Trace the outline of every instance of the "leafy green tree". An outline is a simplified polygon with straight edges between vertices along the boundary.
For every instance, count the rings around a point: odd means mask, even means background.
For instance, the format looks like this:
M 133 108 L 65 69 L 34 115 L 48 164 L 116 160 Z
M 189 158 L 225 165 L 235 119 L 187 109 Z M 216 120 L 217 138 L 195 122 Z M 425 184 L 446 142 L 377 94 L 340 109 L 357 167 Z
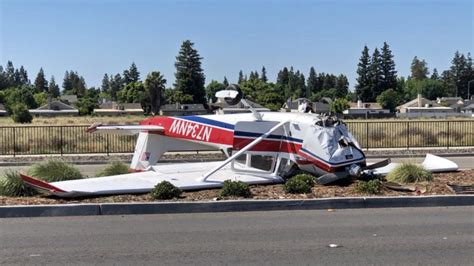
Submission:
M 433 80 L 439 80 L 440 78 L 438 72 L 436 68 L 435 69 L 434 67 L 433 72 L 430 78 Z
M 389 46 L 385 41 L 382 48 L 381 62 L 382 74 L 381 87 L 381 91 L 384 91 L 388 89 L 396 89 L 397 79 L 397 72 L 395 69 L 395 63 L 393 59 L 392 51 L 390 50 Z
M 31 123 L 33 119 L 33 118 L 30 113 L 26 104 L 22 103 L 15 103 L 11 108 L 11 117 L 15 123 Z
M 213 80 L 207 85 L 206 90 L 206 95 L 207 99 L 210 99 L 213 103 L 217 101 L 217 98 L 215 97 L 215 93 L 222 90 L 226 89 L 226 86 L 223 84 L 218 82 L 218 81 Z
M 145 90 L 144 86 L 142 82 L 134 82 L 127 84 L 122 90 L 118 92 L 117 97 L 120 102 L 125 103 L 141 103 L 144 98 L 145 96 L 146 98 Z
M 19 88 L 10 88 L 4 91 L 5 105 L 6 110 L 10 113 L 11 113 L 13 105 L 17 104 L 18 103 L 22 103 L 26 105 L 28 109 L 33 109 L 38 107 L 36 102 L 33 96 L 34 90 L 35 92 L 35 86 L 25 85 Z
M 138 82 L 140 79 L 140 74 L 135 63 L 133 62 L 128 70 L 125 70 L 123 73 L 123 82 L 126 86 L 127 85 L 131 83 Z
M 421 80 L 426 79 L 429 73 L 429 72 L 426 61 L 424 60 L 419 60 L 417 56 L 415 56 L 412 61 L 411 66 L 411 74 L 410 78 L 417 80 Z
M 170 103 L 174 104 L 175 103 L 181 103 L 192 102 L 193 98 L 193 96 L 188 94 L 183 94 L 183 92 L 179 90 L 175 89 L 166 89 L 165 92 L 165 97 L 167 102 Z
M 349 109 L 350 107 L 350 105 L 346 98 L 337 98 L 331 103 L 330 108 L 331 112 L 340 114 L 345 110 Z
M 30 80 L 28 79 L 28 75 L 26 70 L 25 70 L 23 66 L 21 66 L 19 72 L 19 86 L 28 85 L 30 84 Z
M 49 83 L 48 90 L 49 93 L 52 98 L 56 98 L 60 96 L 60 89 L 58 85 L 56 83 L 54 76 L 52 76 Z
M 15 69 L 13 65 L 12 61 L 8 61 L 7 64 L 5 72 L 6 82 L 7 88 L 9 87 L 13 87 L 16 85 L 15 82 Z
M 166 80 L 162 74 L 158 71 L 154 71 L 149 73 L 146 79 L 144 84 L 146 92 L 147 92 L 151 107 L 151 111 L 153 115 L 159 114 L 160 108 L 162 104 L 163 92 L 165 89 Z
M 44 72 L 42 68 L 41 67 L 34 82 L 37 93 L 38 92 L 47 92 L 48 90 L 48 83 L 45 77 Z
M 224 75 L 224 79 L 222 84 L 223 84 L 226 89 L 229 85 L 229 83 L 226 77 Z
M 206 104 L 204 83 L 205 85 L 205 76 L 202 69 L 201 64 L 202 56 L 201 58 L 197 50 L 193 48 L 193 44 L 191 41 L 187 40 L 182 43 L 180 51 L 176 59 L 175 65 L 176 69 L 175 78 L 176 76 L 175 87 L 177 90 L 182 92 L 183 95 L 192 95 L 194 102 Z M 186 103 L 191 103 L 189 102 L 183 102 Z
M 364 46 L 361 57 L 360 57 L 357 70 L 358 78 L 357 76 L 356 92 L 358 96 L 361 100 L 365 102 L 369 101 L 372 97 L 372 93 L 371 89 L 372 89 L 370 77 L 370 66 L 371 62 L 370 61 L 369 50 L 367 46 Z
M 421 94 L 428 99 L 434 100 L 440 97 L 448 96 L 448 92 L 445 88 L 442 81 L 429 79 L 425 79 L 421 80 L 414 79 L 410 79 L 405 82 L 405 86 L 404 91 L 406 101 L 407 100 L 411 100 L 417 97 L 417 94 Z
M 37 105 L 38 106 L 42 106 L 48 103 L 48 94 L 45 92 L 38 92 L 33 95 L 33 97 Z
M 393 89 L 388 89 L 383 92 L 378 96 L 377 97 L 377 103 L 379 103 L 384 109 L 388 109 L 392 112 L 394 112 L 397 106 L 400 104 L 401 98 L 398 92 L 397 92 Z

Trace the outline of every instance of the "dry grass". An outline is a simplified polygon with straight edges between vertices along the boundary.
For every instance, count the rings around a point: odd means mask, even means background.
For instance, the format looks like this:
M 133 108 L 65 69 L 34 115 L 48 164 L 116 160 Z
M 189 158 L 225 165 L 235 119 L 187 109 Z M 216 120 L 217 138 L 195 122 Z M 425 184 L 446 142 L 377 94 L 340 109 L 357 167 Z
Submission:
M 141 121 L 146 118 L 145 116 L 133 115 L 129 115 L 125 116 L 88 116 L 66 117 L 35 117 L 30 125 L 90 125 L 94 123 L 100 122 L 106 124 L 135 124 Z M 0 126 L 10 126 L 14 125 L 23 126 L 25 125 L 16 123 L 9 117 L 0 117 Z

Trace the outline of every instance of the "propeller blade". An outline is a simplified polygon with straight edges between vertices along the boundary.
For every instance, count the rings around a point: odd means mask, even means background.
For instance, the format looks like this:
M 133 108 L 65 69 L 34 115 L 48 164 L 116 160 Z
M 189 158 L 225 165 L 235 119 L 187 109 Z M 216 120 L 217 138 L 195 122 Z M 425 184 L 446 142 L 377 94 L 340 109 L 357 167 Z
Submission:
M 383 167 L 387 165 L 391 162 L 390 158 L 387 158 L 387 159 L 380 161 L 370 165 L 366 166 L 362 168 L 362 171 L 367 170 L 372 170 L 374 169 Z
M 316 179 L 316 182 L 321 185 L 325 185 L 336 181 L 342 179 L 346 178 L 350 175 L 346 172 L 338 172 L 334 173 L 328 173 L 323 175 Z

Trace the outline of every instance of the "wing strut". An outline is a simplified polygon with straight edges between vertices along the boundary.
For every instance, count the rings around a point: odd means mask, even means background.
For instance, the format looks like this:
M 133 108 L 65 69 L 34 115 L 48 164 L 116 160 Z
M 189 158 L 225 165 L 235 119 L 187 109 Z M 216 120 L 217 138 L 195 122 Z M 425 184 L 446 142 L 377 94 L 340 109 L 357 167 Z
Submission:
M 237 152 L 227 159 L 221 164 L 202 176 L 199 180 L 202 181 L 206 181 L 209 177 L 222 168 L 239 156 L 253 147 L 267 137 L 272 133 L 290 121 L 284 121 L 282 122 L 281 122 L 259 137 Z

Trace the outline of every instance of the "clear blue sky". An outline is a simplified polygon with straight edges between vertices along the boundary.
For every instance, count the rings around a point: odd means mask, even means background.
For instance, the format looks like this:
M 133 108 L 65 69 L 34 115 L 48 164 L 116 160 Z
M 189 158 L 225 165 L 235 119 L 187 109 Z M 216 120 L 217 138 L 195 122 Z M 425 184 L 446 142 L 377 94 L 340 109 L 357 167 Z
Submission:
M 164 74 L 169 88 L 174 82 L 174 61 L 183 40 L 190 39 L 201 54 L 207 83 L 214 79 L 222 81 L 224 76 L 234 83 L 241 68 L 246 74 L 265 65 L 271 82 L 275 80 L 278 70 L 285 66 L 293 66 L 307 75 L 311 66 L 315 67 L 317 72 L 342 73 L 349 77 L 351 89 L 354 85 L 358 59 L 365 43 L 372 50 L 387 41 L 393 51 L 399 74 L 405 76 L 409 74 L 410 62 L 415 55 L 427 61 L 431 71 L 434 66 L 440 71 L 448 68 L 454 53 L 457 49 L 462 53 L 473 52 L 474 8 L 473 1 L 468 0 L 440 1 L 354 1 L 242 1 L 217 1 L 206 0 L 196 1 L 66 0 L 0 0 L 0 64 L 4 66 L 8 60 L 12 60 L 16 68 L 23 64 L 28 71 L 30 79 L 34 80 L 39 68 L 43 67 L 47 76 L 54 75 L 60 84 L 66 70 L 75 70 L 85 77 L 88 86 L 99 86 L 104 73 L 122 73 L 132 62 L 136 63 L 143 78 L 149 71 L 158 70 Z

